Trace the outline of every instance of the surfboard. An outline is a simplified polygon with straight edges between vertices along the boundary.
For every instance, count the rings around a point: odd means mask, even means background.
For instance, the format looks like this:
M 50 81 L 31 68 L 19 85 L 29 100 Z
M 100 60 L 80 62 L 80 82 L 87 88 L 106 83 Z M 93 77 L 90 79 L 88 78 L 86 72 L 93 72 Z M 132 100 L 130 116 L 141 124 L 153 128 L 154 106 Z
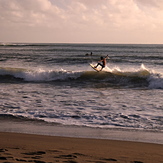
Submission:
M 99 72 L 100 70 L 96 68 L 94 68 L 96 67 L 92 64 L 89 65 L 96 71 Z

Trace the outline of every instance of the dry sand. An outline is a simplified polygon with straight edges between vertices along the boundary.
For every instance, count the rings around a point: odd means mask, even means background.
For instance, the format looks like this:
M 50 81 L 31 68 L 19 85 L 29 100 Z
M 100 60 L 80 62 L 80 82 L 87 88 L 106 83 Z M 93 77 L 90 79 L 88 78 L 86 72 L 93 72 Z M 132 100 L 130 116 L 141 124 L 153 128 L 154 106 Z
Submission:
M 1 131 L 0 136 L 0 162 L 5 163 L 21 163 L 25 162 L 44 163 L 56 163 L 54 162 L 63 163 L 114 163 L 163 163 L 163 145 L 159 144 L 142 143 L 134 142 L 121 141 L 107 140 L 96 139 L 76 138 L 59 137 L 51 136 L 32 135 L 28 134 L 6 133 L 2 133 Z

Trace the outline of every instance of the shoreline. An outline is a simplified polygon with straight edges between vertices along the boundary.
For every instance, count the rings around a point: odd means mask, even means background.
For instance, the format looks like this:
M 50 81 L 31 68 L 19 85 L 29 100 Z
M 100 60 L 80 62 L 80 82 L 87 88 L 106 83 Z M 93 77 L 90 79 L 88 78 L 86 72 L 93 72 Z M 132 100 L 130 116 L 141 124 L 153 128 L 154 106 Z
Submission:
M 75 138 L 89 138 L 96 139 L 115 140 L 126 141 L 137 142 L 148 143 L 159 144 L 163 144 L 163 132 L 155 132 L 138 130 L 122 129 L 117 129 L 109 128 L 111 129 L 91 128 L 87 127 L 71 126 L 66 126 L 46 123 L 41 121 L 36 123 L 34 120 L 34 122 L 28 121 L 13 121 L 1 120 L 0 127 L 0 132 L 19 133 L 39 135 L 46 136 L 57 136 Z
M 101 163 L 113 162 L 122 163 L 154 163 L 152 162 L 158 163 L 162 161 L 163 155 L 162 150 L 163 152 L 163 145 L 157 144 L 148 143 L 144 143 L 125 141 L 110 140 L 86 138 L 71 138 L 65 137 L 51 136 L 28 134 L 12 133 L 4 132 L 0 132 L 0 147 L 1 145 L 0 154 L 0 160 L 16 163 L 21 162 L 32 162 L 39 163 L 57 162 L 74 163 L 84 163 L 88 162 Z

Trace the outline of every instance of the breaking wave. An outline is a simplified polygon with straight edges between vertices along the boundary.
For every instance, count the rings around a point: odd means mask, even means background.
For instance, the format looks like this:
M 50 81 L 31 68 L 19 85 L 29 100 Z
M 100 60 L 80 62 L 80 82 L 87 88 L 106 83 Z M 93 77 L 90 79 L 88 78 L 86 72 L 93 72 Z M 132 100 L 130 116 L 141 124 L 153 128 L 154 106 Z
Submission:
M 162 74 L 150 72 L 143 64 L 140 69 L 133 71 L 123 71 L 117 68 L 113 69 L 106 69 L 106 71 L 99 72 L 91 71 L 69 71 L 61 69 L 62 70 L 48 70 L 40 69 L 32 70 L 20 68 L 2 67 L 0 67 L 0 72 L 1 82 L 10 82 L 14 81 L 14 82 L 18 81 L 29 82 L 50 82 L 61 81 L 70 82 L 75 81 L 101 83 L 108 83 L 114 85 L 126 86 L 139 87 L 146 87 L 152 89 L 163 89 L 163 79 L 161 75 Z

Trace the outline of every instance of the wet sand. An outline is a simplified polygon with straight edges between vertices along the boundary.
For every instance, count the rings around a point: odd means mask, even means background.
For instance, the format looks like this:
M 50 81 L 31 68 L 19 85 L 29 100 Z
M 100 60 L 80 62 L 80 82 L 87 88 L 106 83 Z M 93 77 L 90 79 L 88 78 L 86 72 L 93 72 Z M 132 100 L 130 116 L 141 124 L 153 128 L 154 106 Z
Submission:
M 51 136 L 47 136 L 27 134 L 10 133 L 4 132 L 0 132 L 0 162 L 5 163 L 18 163 L 23 162 L 46 163 L 51 163 L 55 162 L 62 163 L 106 163 L 113 163 L 111 162 L 118 163 L 163 163 L 163 145 L 159 144 L 145 143 L 134 142 L 124 141 L 108 140 L 100 139 L 78 138 L 74 138 Z

